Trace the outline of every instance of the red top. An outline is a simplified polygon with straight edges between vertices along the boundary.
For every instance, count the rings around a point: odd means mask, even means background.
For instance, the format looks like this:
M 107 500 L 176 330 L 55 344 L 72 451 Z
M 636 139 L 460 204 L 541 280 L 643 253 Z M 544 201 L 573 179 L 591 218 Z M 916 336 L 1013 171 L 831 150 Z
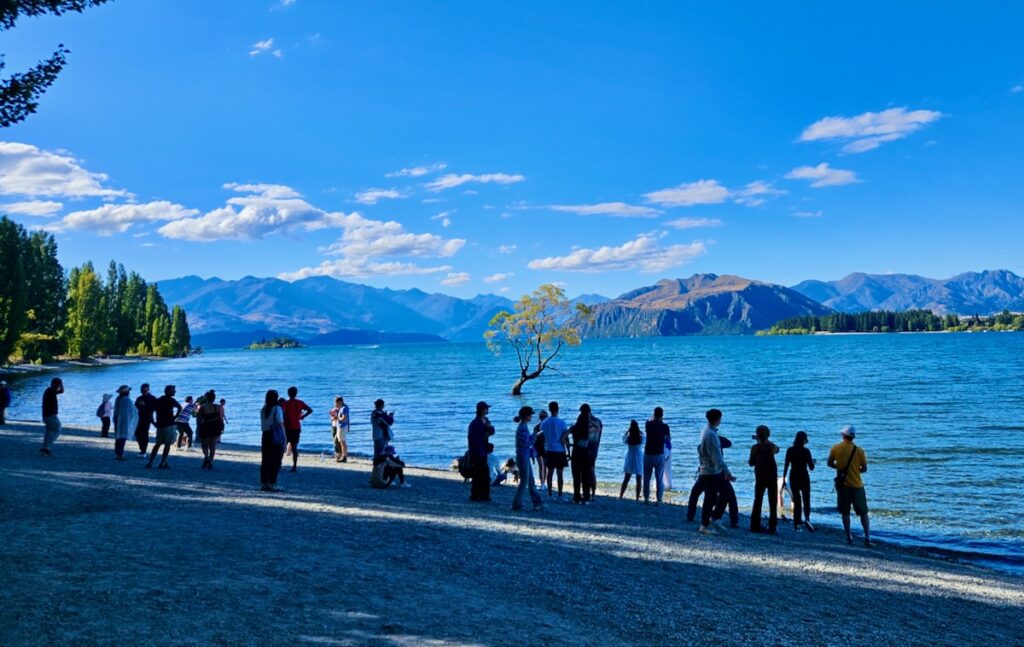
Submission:
M 286 430 L 301 430 L 301 420 L 303 412 L 309 407 L 303 401 L 297 398 L 293 398 L 285 401 L 282 407 L 284 415 L 284 426 Z

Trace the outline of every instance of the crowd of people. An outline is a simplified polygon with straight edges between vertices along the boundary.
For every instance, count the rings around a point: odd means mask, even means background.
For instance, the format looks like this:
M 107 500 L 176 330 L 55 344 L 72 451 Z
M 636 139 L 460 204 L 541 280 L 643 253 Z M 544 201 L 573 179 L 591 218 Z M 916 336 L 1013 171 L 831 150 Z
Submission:
M 553 401 L 539 413 L 529 406 L 521 406 L 515 418 L 515 456 L 502 463 L 495 455 L 491 438 L 496 432 L 489 418 L 490 404 L 480 400 L 467 432 L 467 451 L 457 465 L 471 483 L 469 500 L 478 504 L 491 502 L 491 489 L 512 474 L 517 485 L 511 509 L 522 511 L 527 494 L 534 511 L 544 508 L 543 490 L 549 502 L 563 501 L 564 468 L 572 470 L 572 502 L 583 506 L 595 501 L 597 494 L 596 466 L 605 427 L 588 403 L 581 404 L 571 425 L 560 416 L 560 403 Z M 189 451 L 197 435 L 203 451 L 202 470 L 213 470 L 216 447 L 226 426 L 225 399 L 217 400 L 215 390 L 177 402 L 175 385 L 166 385 L 162 397 L 152 395 L 148 384 L 140 385 L 140 395 L 132 401 L 130 385 L 119 386 L 116 399 L 105 393 L 95 415 L 101 419 L 101 436 L 106 438 L 113 427 L 115 459 L 122 461 L 129 433 L 133 434 L 148 470 L 160 456 L 156 469 L 171 469 L 167 459 L 172 446 Z M 755 429 L 747 462 L 753 471 L 754 498 L 750 520 L 751 532 L 777 534 L 783 492 L 791 497 L 794 529 L 814 532 L 810 518 L 811 473 L 817 464 L 808 448 L 809 434 L 799 430 L 784 456 L 782 477 L 778 471 L 779 447 L 771 441 L 771 430 L 762 424 Z M 734 444 L 718 432 L 724 415 L 719 409 L 709 409 L 697 449 L 699 468 L 686 505 L 687 520 L 693 521 L 702 496 L 699 533 L 712 536 L 726 531 L 722 521 L 728 509 L 731 528 L 738 528 L 738 504 L 732 483 L 738 478 L 726 462 L 724 451 Z M 656 407 L 642 427 L 632 419 L 622 437 L 625 450 L 619 498 L 623 499 L 631 482 L 635 482 L 635 498 L 651 504 L 653 478 L 654 505 L 660 505 L 671 486 L 672 435 L 661 407 Z M 298 471 L 302 423 L 314 410 L 298 397 L 298 389 L 292 385 L 283 399 L 275 389 L 267 390 L 260 413 L 261 435 L 260 485 L 264 491 L 279 492 L 278 477 L 286 454 L 292 457 L 291 472 Z M 833 482 L 847 543 L 852 543 L 851 512 L 860 518 L 865 546 L 871 546 L 869 516 L 862 474 L 867 471 L 866 453 L 855 443 L 856 429 L 847 425 L 840 430 L 841 440 L 830 449 L 826 464 L 837 472 Z M 393 447 L 395 412 L 385 410 L 384 399 L 377 399 L 370 415 L 373 449 L 370 486 L 385 489 L 397 481 L 399 487 L 409 487 L 404 472 L 405 463 Z M 65 391 L 61 378 L 54 378 L 42 396 L 43 444 L 39 453 L 50 457 L 61 432 L 58 397 Z M 336 461 L 347 462 L 351 410 L 340 395 L 328 413 Z M 12 397 L 5 383 L 0 383 L 0 421 Z M 767 526 L 762 522 L 763 499 L 768 498 Z M 156 438 L 148 454 L 151 428 Z

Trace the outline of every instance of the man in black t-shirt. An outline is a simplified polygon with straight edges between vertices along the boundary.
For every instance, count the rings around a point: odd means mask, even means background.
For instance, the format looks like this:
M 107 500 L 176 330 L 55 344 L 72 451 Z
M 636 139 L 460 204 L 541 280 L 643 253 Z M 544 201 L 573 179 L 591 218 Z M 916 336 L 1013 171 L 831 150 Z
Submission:
M 170 469 L 167 460 L 170 448 L 177 441 L 178 433 L 175 421 L 182 408 L 180 404 L 174 397 L 177 388 L 173 385 L 167 385 L 163 396 L 156 400 L 153 407 L 154 422 L 156 427 L 156 440 L 146 468 L 151 469 L 159 449 L 163 445 L 164 450 L 161 462 L 157 469 Z
M 58 416 L 59 406 L 57 396 L 64 392 L 62 380 L 56 377 L 51 380 L 51 385 L 44 392 L 42 399 L 42 416 L 45 428 L 43 445 L 39 452 L 45 456 L 52 455 L 51 448 L 61 433 L 62 426 Z
M 138 414 L 138 418 L 135 435 L 140 450 L 139 457 L 145 457 L 149 443 L 149 429 L 153 421 L 153 416 L 154 408 L 157 398 L 150 393 L 150 388 L 149 384 L 145 383 L 140 386 L 141 395 L 136 399 L 135 404 Z
M 666 440 L 670 439 L 670 428 L 663 420 L 664 413 L 662 407 L 655 407 L 652 418 L 645 423 L 644 474 L 643 493 L 645 503 L 649 503 L 650 493 L 650 482 L 653 474 L 656 479 L 656 500 L 658 504 L 662 503 L 664 491 L 664 473 Z

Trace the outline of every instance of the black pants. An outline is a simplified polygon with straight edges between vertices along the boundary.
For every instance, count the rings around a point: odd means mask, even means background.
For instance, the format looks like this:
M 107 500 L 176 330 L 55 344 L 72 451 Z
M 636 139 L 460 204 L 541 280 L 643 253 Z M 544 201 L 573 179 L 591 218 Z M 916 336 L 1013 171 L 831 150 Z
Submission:
M 590 478 L 592 469 L 591 467 L 592 463 L 590 454 L 587 448 L 574 448 L 571 457 L 571 471 L 573 482 L 574 502 L 585 502 L 590 500 L 591 484 Z
M 596 493 L 597 482 L 596 473 L 596 463 L 599 449 L 599 445 L 595 444 L 590 444 L 587 451 L 589 462 L 587 473 L 588 478 L 587 481 L 591 498 L 596 498 Z
M 150 423 L 141 421 L 137 425 L 135 433 L 135 436 L 141 453 L 145 453 L 147 450 L 149 442 L 149 431 Z
M 717 474 L 713 475 L 701 475 L 698 480 L 697 487 L 701 488 L 704 494 L 704 498 L 701 513 L 701 526 L 708 526 L 711 522 L 713 516 L 713 512 L 717 502 L 725 480 L 723 474 Z
M 793 515 L 794 527 L 799 526 L 802 521 L 809 521 L 810 513 L 810 482 L 809 478 L 794 478 L 792 475 L 789 482 L 793 505 Z
M 276 485 L 278 477 L 282 464 L 285 448 L 282 446 L 273 442 L 273 432 L 264 432 L 261 443 L 261 454 L 260 477 L 261 484 L 265 486 Z
M 473 457 L 471 466 L 472 480 L 470 500 L 483 502 L 490 501 L 490 472 L 488 468 L 486 457 Z
M 777 527 L 777 512 L 778 494 L 777 477 L 773 476 L 770 478 L 760 478 L 755 480 L 755 497 L 751 514 L 751 529 L 756 531 L 762 529 L 761 522 L 761 516 L 763 497 L 767 494 L 769 501 L 769 521 L 768 528 L 769 532 L 774 532 Z
M 727 506 L 729 514 L 731 527 L 738 525 L 738 503 L 733 486 L 728 480 L 723 479 L 718 497 L 713 508 L 713 519 L 718 520 L 723 518 Z M 687 513 L 687 520 L 692 522 L 695 518 L 698 500 L 704 492 L 704 482 L 698 479 L 691 490 L 688 502 Z
M 101 419 L 101 437 L 105 438 L 108 437 L 111 423 L 111 418 L 108 416 L 102 416 Z

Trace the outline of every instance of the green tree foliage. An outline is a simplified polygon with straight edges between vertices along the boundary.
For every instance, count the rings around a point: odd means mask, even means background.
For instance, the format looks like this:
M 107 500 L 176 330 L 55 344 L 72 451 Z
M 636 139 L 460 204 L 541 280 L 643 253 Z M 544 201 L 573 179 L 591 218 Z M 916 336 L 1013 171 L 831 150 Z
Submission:
M 69 276 L 67 306 L 67 321 L 65 329 L 65 337 L 68 355 L 84 359 L 97 352 L 104 340 L 107 319 L 104 310 L 103 286 L 91 263 L 86 263 L 80 268 L 73 268 Z
M 169 343 L 174 354 L 178 355 L 186 353 L 190 349 L 191 341 L 190 332 L 185 311 L 179 306 L 175 305 L 172 310 L 170 336 Z
M 954 314 L 939 316 L 928 310 L 919 309 L 902 312 L 882 311 L 855 313 L 835 313 L 823 316 L 804 316 L 785 319 L 759 334 L 780 335 L 827 333 L 866 333 L 956 331 L 1013 330 L 1024 330 L 1024 315 L 1015 315 L 1006 310 L 992 317 L 983 318 L 976 314 L 964 321 Z
M 567 348 L 581 344 L 580 326 L 592 316 L 590 309 L 582 304 L 575 304 L 566 298 L 563 290 L 551 284 L 544 284 L 531 294 L 522 296 L 515 304 L 512 312 L 502 311 L 495 315 L 489 323 L 490 329 L 484 335 L 490 350 L 497 355 L 506 347 L 514 349 L 519 364 L 520 374 L 512 389 L 512 395 L 520 395 L 524 384 L 528 381 L 538 378 L 548 368 L 554 369 L 551 363 Z
M 23 256 L 26 272 L 25 278 L 27 291 L 26 315 L 28 319 L 26 332 L 39 335 L 52 335 L 64 328 L 65 318 L 65 304 L 66 288 L 64 270 L 57 257 L 57 243 L 53 236 L 41 231 L 31 232 L 23 244 Z
M 25 271 L 23 255 L 25 232 L 21 226 L 5 217 L 0 217 L 0 361 L 5 361 L 14 349 L 15 345 L 24 329 L 26 318 L 27 291 L 25 281 Z
M 5 78 L 0 78 L 0 127 L 8 127 L 23 120 L 38 109 L 38 99 L 54 82 L 66 63 L 66 56 L 71 52 L 61 43 L 50 56 L 24 72 L 15 73 Z M 0 0 L 0 31 L 12 29 L 20 16 L 37 16 L 45 14 L 61 15 L 68 12 L 80 12 L 89 7 L 103 4 L 109 0 Z M 0 54 L 0 73 L 6 65 Z

